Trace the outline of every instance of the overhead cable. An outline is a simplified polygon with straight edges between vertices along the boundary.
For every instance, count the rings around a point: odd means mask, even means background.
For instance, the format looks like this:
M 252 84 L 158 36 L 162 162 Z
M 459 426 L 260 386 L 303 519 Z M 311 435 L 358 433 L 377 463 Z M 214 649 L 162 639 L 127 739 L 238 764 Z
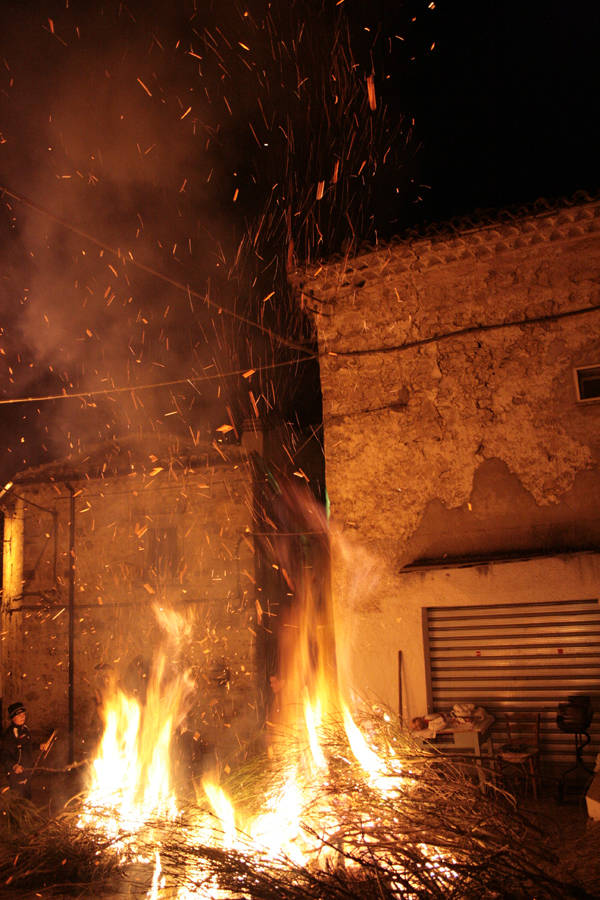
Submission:
M 193 385 L 199 382 L 214 380 L 228 377 L 241 376 L 249 377 L 256 372 L 287 366 L 293 366 L 317 359 L 317 355 L 312 355 L 253 367 L 249 369 L 242 369 L 226 372 L 153 383 L 117 387 L 76 392 L 33 396 L 0 399 L 0 405 L 5 405 L 42 402 L 56 400 L 80 399 L 122 393 L 135 393 L 139 391 L 188 384 Z
M 235 312 L 192 289 L 189 285 L 182 283 L 151 267 L 136 260 L 131 252 L 126 256 L 118 249 L 114 248 L 35 203 L 28 198 L 15 192 L 0 183 L 0 194 L 5 195 L 54 221 L 61 226 L 116 257 L 120 260 L 125 260 L 141 270 L 169 284 L 189 296 L 200 300 L 208 306 L 214 308 L 220 314 L 226 315 L 260 331 L 280 344 L 294 350 L 307 354 L 311 352 L 307 347 L 290 340 L 255 321 Z

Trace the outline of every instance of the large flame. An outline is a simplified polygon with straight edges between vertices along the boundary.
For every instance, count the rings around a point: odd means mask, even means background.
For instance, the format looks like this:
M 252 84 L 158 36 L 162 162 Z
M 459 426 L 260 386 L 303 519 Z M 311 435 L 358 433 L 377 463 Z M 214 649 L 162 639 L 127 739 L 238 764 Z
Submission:
M 147 684 L 145 702 L 116 689 L 105 703 L 105 727 L 80 824 L 104 830 L 128 855 L 155 867 L 147 896 L 160 898 L 168 881 L 161 859 L 160 834 L 154 830 L 157 821 L 178 823 L 181 846 L 203 845 L 241 853 L 251 852 L 273 860 L 287 860 L 296 865 L 322 864 L 342 848 L 335 798 L 328 789 L 331 766 L 352 763 L 364 774 L 364 784 L 386 796 L 394 797 L 400 786 L 410 783 L 410 773 L 403 773 L 399 764 L 390 770 L 388 747 L 385 762 L 357 724 L 347 699 L 342 697 L 336 669 L 335 646 L 330 607 L 322 579 L 309 577 L 300 565 L 296 574 L 295 601 L 282 618 L 277 700 L 267 738 L 267 755 L 274 763 L 265 784 L 260 813 L 249 814 L 235 804 L 216 780 L 205 779 L 198 788 L 198 804 L 192 811 L 185 809 L 185 829 L 171 779 L 171 740 L 174 729 L 185 715 L 191 684 L 186 671 L 170 671 L 165 650 L 157 652 Z M 182 888 L 180 878 L 177 896 L 225 897 L 213 877 L 205 878 L 192 855 L 186 873 L 191 888 Z M 164 634 L 181 645 L 186 625 L 178 614 L 160 612 Z M 346 750 L 332 762 L 328 735 L 334 727 L 346 733 Z M 135 853 L 141 833 L 155 834 L 153 851 Z M 138 845 L 150 846 L 147 837 Z
M 175 727 L 182 718 L 191 689 L 191 682 L 186 672 L 168 672 L 167 649 L 165 645 L 157 654 L 149 674 L 143 703 L 119 687 L 104 701 L 104 731 L 97 756 L 93 763 L 81 825 L 102 822 L 104 830 L 114 835 L 137 831 L 153 819 L 161 818 L 174 819 L 179 811 L 171 779 L 171 742 Z M 168 637 L 180 639 L 184 619 L 173 612 L 156 608 L 155 613 L 162 622 Z

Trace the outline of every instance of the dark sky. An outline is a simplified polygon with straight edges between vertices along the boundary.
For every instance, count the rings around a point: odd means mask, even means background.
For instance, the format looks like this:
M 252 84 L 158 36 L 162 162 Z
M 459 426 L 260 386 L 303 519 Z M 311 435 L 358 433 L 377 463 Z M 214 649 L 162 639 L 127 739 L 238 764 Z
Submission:
M 385 236 L 423 221 L 597 188 L 598 118 L 596 110 L 598 5 L 589 3 L 441 0 L 431 3 L 394 0 L 323 0 L 307 0 L 249 1 L 100 2 L 4 0 L 0 10 L 0 183 L 42 210 L 5 195 L 0 210 L 0 358 L 3 399 L 202 377 L 293 358 L 292 348 L 273 339 L 270 330 L 298 340 L 303 331 L 285 297 L 285 232 L 292 228 L 297 263 L 319 227 L 326 234 L 314 252 L 343 244 L 346 209 L 360 237 Z M 27 465 L 132 431 L 206 433 L 224 421 L 281 406 L 287 416 L 315 419 L 315 370 L 307 387 L 300 368 L 282 368 L 261 378 L 227 378 L 130 394 L 0 407 L 5 437 L 0 456 L 3 477 Z M 332 36 L 336 12 L 348 25 L 356 68 L 332 65 Z M 189 294 L 132 264 L 133 259 L 191 289 Z M 373 71 L 377 111 L 366 107 L 366 78 Z M 335 186 L 332 171 L 335 158 L 351 160 Z M 325 201 L 315 203 L 316 184 L 325 178 Z M 255 329 L 219 309 L 260 322 Z M 362 152 L 372 161 L 361 171 Z
M 423 179 L 431 184 L 431 210 L 443 216 L 480 207 L 496 207 L 535 199 L 540 196 L 555 197 L 581 189 L 598 189 L 598 123 L 596 93 L 599 77 L 597 41 L 600 30 L 600 6 L 587 2 L 567 4 L 558 0 L 514 2 L 443 2 L 436 3 L 435 47 L 431 55 L 416 61 L 415 94 L 423 144 L 420 165 Z
M 399 219 L 444 218 L 483 207 L 497 207 L 567 194 L 583 188 L 594 192 L 599 187 L 597 89 L 600 78 L 597 43 L 600 27 L 600 5 L 589 2 L 566 4 L 560 0 L 484 0 L 441 0 L 420 4 L 374 0 L 350 6 L 353 20 L 368 21 L 372 30 L 379 25 L 395 47 L 391 57 L 380 51 L 375 60 L 390 74 L 386 95 L 391 105 L 416 117 L 416 135 L 421 146 L 414 163 L 416 180 L 425 186 L 418 193 L 424 201 L 399 212 Z M 394 41 L 394 33 L 404 37 L 403 42 Z

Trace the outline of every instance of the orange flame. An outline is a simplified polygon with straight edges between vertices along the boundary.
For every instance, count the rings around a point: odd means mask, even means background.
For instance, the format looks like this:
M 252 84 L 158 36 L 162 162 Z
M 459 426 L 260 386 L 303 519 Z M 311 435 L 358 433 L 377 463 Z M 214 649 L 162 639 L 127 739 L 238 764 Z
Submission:
M 218 783 L 206 778 L 201 785 L 212 814 L 198 806 L 181 830 L 181 846 L 207 845 L 247 853 L 249 847 L 273 860 L 290 860 L 299 865 L 320 864 L 342 846 L 334 800 L 323 787 L 328 784 L 330 765 L 325 749 L 328 730 L 341 719 L 347 738 L 347 755 L 355 757 L 369 784 L 386 796 L 395 796 L 400 788 L 410 783 L 410 774 L 403 773 L 400 764 L 390 772 L 389 751 L 384 761 L 358 727 L 347 703 L 342 698 L 338 677 L 333 623 L 326 580 L 287 559 L 286 566 L 295 589 L 294 601 L 284 615 L 280 630 L 281 667 L 277 677 L 279 706 L 272 717 L 277 727 L 267 733 L 272 756 L 279 762 L 265 792 L 260 814 L 244 817 Z M 91 825 L 115 836 L 139 833 L 157 819 L 177 820 L 179 813 L 170 778 L 170 744 L 173 731 L 184 715 L 191 685 L 186 673 L 169 673 L 164 650 L 155 661 L 143 705 L 118 689 L 105 705 L 105 728 L 80 824 Z M 186 623 L 175 612 L 157 611 L 166 634 L 180 646 L 186 635 Z M 204 883 L 204 896 L 224 896 L 213 880 L 202 879 L 192 852 L 187 872 L 191 884 Z M 154 872 L 148 897 L 158 900 L 165 884 L 159 845 L 154 852 Z

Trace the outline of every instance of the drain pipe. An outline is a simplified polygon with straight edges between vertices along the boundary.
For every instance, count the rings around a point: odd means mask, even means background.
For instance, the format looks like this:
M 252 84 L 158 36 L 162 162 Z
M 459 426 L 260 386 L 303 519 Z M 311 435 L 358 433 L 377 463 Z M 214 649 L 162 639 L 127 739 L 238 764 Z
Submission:
M 66 486 L 70 493 L 69 530 L 68 606 L 68 760 L 69 764 L 74 763 L 74 639 L 75 617 L 75 489 L 67 482 Z

